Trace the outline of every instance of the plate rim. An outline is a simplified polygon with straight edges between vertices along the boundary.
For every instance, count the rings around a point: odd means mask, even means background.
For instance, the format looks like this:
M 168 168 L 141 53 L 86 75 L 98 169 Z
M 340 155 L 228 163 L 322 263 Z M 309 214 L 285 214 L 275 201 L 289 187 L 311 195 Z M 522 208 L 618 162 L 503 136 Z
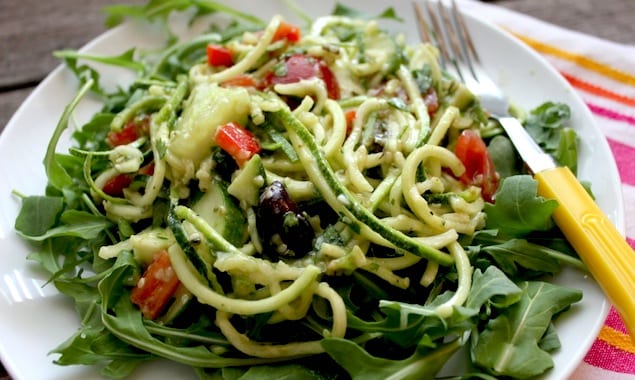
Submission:
M 559 85 L 569 89 L 572 95 L 581 104 L 585 106 L 580 108 L 585 112 L 584 119 L 592 122 L 593 129 L 603 135 L 591 113 L 577 93 L 545 58 L 496 25 L 483 19 L 479 19 L 467 12 L 465 16 L 482 27 L 490 28 L 502 38 L 508 39 L 531 55 L 547 69 L 554 73 L 554 77 L 558 77 L 560 81 Z M 44 89 L 50 86 L 52 82 L 67 71 L 63 64 L 59 64 L 33 89 L 10 118 L 0 136 L 0 152 L 5 144 L 10 144 L 9 135 L 14 132 L 6 133 L 17 128 L 18 121 L 22 118 L 22 115 L 28 111 Z M 78 50 L 83 51 L 90 51 L 100 44 L 117 37 L 118 34 L 125 33 L 128 28 L 133 28 L 136 21 L 126 21 L 125 23 L 114 28 L 106 31 L 91 39 Z M 624 235 L 625 225 L 623 195 L 619 193 L 616 200 L 619 207 L 613 221 L 620 232 Z M 14 361 L 7 361 L 9 347 L 0 342 L 0 357 L 5 368 L 12 375 L 17 375 L 23 372 L 14 366 Z M 588 335 L 586 351 L 590 348 L 604 322 L 600 322 L 592 329 L 594 333 Z M 605 299 L 602 306 L 601 316 L 598 320 L 604 320 L 608 314 L 611 305 Z M 611 153 L 609 165 L 612 172 L 617 173 L 617 165 Z M 603 150 L 611 152 L 607 141 L 604 137 L 600 143 Z M 568 375 L 572 373 L 582 361 L 582 357 L 572 365 Z M 389 0 L 378 0 L 379 3 L 391 4 Z M 0 233 L 0 244 L 4 239 Z M 12 228 L 8 233 L 16 233 Z M 619 173 L 616 178 L 619 180 Z M 351 1 L 342 1 L 346 3 Z

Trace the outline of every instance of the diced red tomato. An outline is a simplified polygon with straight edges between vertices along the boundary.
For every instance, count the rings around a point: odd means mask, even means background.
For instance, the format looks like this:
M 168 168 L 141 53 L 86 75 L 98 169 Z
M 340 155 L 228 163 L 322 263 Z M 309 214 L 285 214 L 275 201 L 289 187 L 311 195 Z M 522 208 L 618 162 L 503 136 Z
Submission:
M 318 60 L 312 57 L 302 54 L 294 54 L 285 59 L 284 63 L 285 69 L 280 71 L 283 73 L 280 75 L 276 75 L 272 72 L 269 79 L 272 84 L 285 84 L 297 82 L 301 80 L 313 78 L 319 76 L 319 67 Z
M 437 94 L 435 90 L 431 87 L 424 95 L 423 93 L 423 99 L 424 103 L 427 107 L 427 108 L 429 115 L 433 115 L 438 109 L 439 107 L 439 103 Z
M 279 70 L 283 73 L 278 75 L 272 72 L 266 78 L 267 85 L 295 83 L 303 80 L 317 77 L 324 80 L 329 99 L 339 99 L 340 95 L 340 89 L 335 76 L 325 62 L 317 58 L 302 54 L 293 54 L 286 58 L 284 63 L 285 67 L 284 70 Z
M 297 26 L 284 22 L 282 22 L 279 26 L 274 35 L 273 40 L 277 41 L 285 39 L 290 42 L 294 43 L 299 41 L 301 38 L 301 30 Z
M 154 319 L 158 317 L 168 304 L 179 286 L 180 282 L 173 269 L 167 251 L 160 251 L 156 256 L 153 261 L 146 269 L 143 275 L 139 280 L 131 293 L 131 301 L 139 307 L 145 318 L 150 319 Z
M 247 74 L 243 74 L 232 78 L 225 81 L 220 84 L 224 87 L 252 87 L 257 88 L 258 84 L 254 78 Z
M 155 164 L 154 162 L 150 162 L 150 163 L 140 168 L 138 172 L 139 174 L 152 176 L 154 174 Z
M 324 61 L 320 61 L 319 66 L 322 80 L 324 80 L 327 91 L 328 97 L 331 99 L 337 100 L 340 99 L 340 88 L 337 79 L 326 63 Z
M 238 123 L 231 122 L 218 128 L 215 135 L 215 141 L 222 149 L 232 156 L 240 167 L 254 155 L 261 151 L 261 147 L 257 139 L 249 131 L 238 124 Z
M 353 128 L 353 124 L 356 117 L 356 109 L 352 109 L 345 112 L 345 116 L 347 128 L 347 136 L 351 132 Z
M 102 189 L 103 192 L 111 196 L 119 197 L 123 195 L 123 190 L 129 186 L 132 182 L 133 176 L 126 174 L 119 174 L 114 176 L 107 180 Z
M 488 202 L 492 202 L 494 195 L 498 189 L 499 177 L 496 171 L 492 160 L 488 152 L 485 144 L 478 133 L 472 130 L 466 130 L 461 133 L 456 144 L 455 153 L 467 169 L 460 179 L 463 183 L 481 187 L 483 198 Z
M 142 136 L 147 135 L 150 119 L 149 117 L 144 117 L 140 119 L 131 120 L 125 124 L 123 128 L 119 131 L 110 131 L 107 135 L 106 142 L 112 147 L 129 144 L 135 141 Z
M 220 66 L 224 66 L 226 67 L 231 66 L 234 64 L 232 51 L 224 46 L 212 44 L 209 44 L 206 51 L 208 64 L 215 67 Z

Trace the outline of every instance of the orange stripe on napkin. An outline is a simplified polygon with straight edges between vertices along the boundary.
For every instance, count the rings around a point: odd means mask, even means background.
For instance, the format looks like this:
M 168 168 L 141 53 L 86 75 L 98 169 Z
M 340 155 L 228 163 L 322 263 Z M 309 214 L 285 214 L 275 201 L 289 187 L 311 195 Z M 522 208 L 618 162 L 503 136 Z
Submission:
M 586 69 L 597 72 L 605 76 L 628 85 L 635 86 L 635 76 L 602 63 L 598 62 L 583 55 L 572 53 L 550 45 L 519 34 L 512 33 L 518 38 L 540 53 L 547 54 L 570 61 Z
M 572 75 L 561 71 L 560 72 L 563 76 L 572 86 L 576 88 L 594 95 L 608 99 L 629 106 L 635 106 L 635 99 L 616 93 L 604 88 L 583 80 Z
M 598 337 L 601 340 L 623 351 L 628 353 L 635 354 L 635 346 L 632 341 L 629 335 L 606 325 L 604 325 L 600 331 Z

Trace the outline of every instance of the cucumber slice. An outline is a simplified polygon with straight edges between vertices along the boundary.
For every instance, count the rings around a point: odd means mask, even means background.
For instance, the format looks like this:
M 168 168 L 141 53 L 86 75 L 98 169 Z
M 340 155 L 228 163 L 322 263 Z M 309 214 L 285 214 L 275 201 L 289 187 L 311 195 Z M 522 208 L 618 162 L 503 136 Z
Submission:
M 372 30 L 367 30 L 363 40 L 365 45 L 361 49 L 361 53 L 367 62 L 381 62 L 381 71 L 385 74 L 394 73 L 398 68 L 401 62 L 400 48 L 392 36 L 385 32 L 379 29 L 370 29 Z
M 158 321 L 164 324 L 168 324 L 182 314 L 190 303 L 190 302 L 194 297 L 181 283 L 177 289 L 173 297 L 173 301 L 170 305 L 166 312 L 160 317 Z
M 217 180 L 213 180 L 206 192 L 192 205 L 192 209 L 212 227 L 222 235 L 227 241 L 236 246 L 241 246 L 245 242 L 248 233 L 247 228 L 247 221 L 241 210 L 231 197 L 225 184 Z
M 266 172 L 260 156 L 255 154 L 244 166 L 235 177 L 227 189 L 228 193 L 232 195 L 241 201 L 243 201 L 249 206 L 254 206 L 258 204 L 259 195 L 261 190 L 266 183 Z

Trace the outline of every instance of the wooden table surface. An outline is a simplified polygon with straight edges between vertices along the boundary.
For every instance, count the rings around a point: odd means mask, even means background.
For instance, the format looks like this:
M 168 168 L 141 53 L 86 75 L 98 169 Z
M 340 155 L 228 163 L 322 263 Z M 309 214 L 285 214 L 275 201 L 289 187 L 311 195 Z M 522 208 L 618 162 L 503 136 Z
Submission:
M 59 62 L 50 54 L 57 49 L 78 48 L 104 31 L 103 16 L 99 11 L 104 5 L 126 2 L 122 0 L 1 0 L 0 7 L 0 124 L 0 132 L 8 122 L 13 113 L 38 84 Z M 635 44 L 635 0 L 498 0 L 489 2 L 522 12 L 564 27 L 618 42 L 628 44 Z M 10 379 L 4 370 L 0 365 L 0 380 Z M 133 0 L 142 4 L 142 0 Z

